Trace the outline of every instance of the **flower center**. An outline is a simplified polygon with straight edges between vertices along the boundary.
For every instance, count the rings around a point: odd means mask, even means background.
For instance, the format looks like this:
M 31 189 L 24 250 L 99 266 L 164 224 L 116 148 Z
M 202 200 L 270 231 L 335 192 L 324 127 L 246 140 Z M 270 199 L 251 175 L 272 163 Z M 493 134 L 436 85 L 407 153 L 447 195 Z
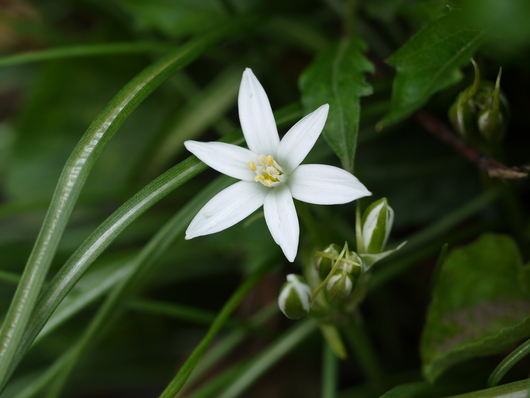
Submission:
M 259 182 L 268 187 L 271 187 L 282 181 L 284 173 L 282 169 L 274 159 L 272 155 L 264 156 L 266 155 L 259 155 L 257 159 L 258 163 L 262 166 L 256 166 L 255 162 L 251 161 L 248 162 L 248 165 L 251 170 L 257 174 L 254 178 L 254 181 Z

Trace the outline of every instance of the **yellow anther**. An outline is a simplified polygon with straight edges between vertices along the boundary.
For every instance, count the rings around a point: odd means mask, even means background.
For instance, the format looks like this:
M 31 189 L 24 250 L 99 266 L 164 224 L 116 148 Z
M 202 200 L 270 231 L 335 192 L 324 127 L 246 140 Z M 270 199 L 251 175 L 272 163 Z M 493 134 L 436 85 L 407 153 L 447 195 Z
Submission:
M 265 179 L 271 182 L 277 182 L 280 180 L 267 173 L 266 173 L 263 175 Z
M 253 161 L 249 161 L 248 165 L 251 170 L 257 174 L 254 178 L 254 181 L 259 182 L 264 185 L 268 187 L 272 187 L 277 183 L 281 182 L 283 171 L 274 159 L 272 155 L 260 155 L 257 157 L 257 161 L 262 167 L 256 165 Z

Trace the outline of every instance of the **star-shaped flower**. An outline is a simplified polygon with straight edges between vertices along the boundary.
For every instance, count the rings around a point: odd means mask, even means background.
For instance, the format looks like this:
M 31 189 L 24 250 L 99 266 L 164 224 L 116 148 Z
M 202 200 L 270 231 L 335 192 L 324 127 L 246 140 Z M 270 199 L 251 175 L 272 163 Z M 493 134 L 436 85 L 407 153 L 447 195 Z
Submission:
M 324 126 L 330 105 L 325 104 L 299 121 L 280 140 L 269 100 L 263 88 L 251 70 L 247 68 L 243 74 L 238 100 L 239 116 L 244 136 L 249 149 L 226 143 L 186 141 L 185 147 L 207 165 L 224 174 L 240 180 L 222 191 L 210 200 L 193 219 L 186 232 L 186 239 L 218 232 L 233 226 L 262 206 L 267 225 L 275 242 L 280 246 L 289 262 L 293 262 L 296 256 L 299 238 L 299 225 L 293 198 L 307 203 L 328 205 L 346 203 L 371 194 L 356 177 L 344 170 L 333 166 L 313 164 L 300 165 L 314 145 Z

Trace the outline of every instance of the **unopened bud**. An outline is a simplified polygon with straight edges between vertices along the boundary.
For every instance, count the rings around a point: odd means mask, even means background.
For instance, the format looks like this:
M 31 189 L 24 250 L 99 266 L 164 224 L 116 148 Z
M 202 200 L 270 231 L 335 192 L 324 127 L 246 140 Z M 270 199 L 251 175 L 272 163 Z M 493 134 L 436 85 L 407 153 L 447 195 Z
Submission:
M 331 244 L 322 251 L 322 252 L 330 255 L 330 257 L 316 256 L 316 266 L 318 270 L 320 278 L 323 280 L 327 277 L 333 266 L 335 259 L 337 259 L 342 249 L 339 245 L 335 244 Z
M 356 281 L 356 279 L 351 275 L 340 272 L 331 277 L 326 286 L 327 291 L 329 300 L 336 303 L 343 301 L 347 297 L 348 297 L 352 290 Z
M 311 289 L 303 277 L 295 274 L 289 274 L 287 277 L 287 281 L 281 288 L 278 300 L 278 304 L 281 311 L 290 319 L 298 319 L 308 315 L 310 310 L 310 305 L 312 297 Z
M 377 254 L 383 252 L 391 230 L 394 218 L 394 212 L 385 197 L 379 200 L 372 203 L 365 211 L 362 217 L 361 225 L 362 237 L 361 235 L 362 245 L 358 248 L 360 253 Z
M 509 116 L 509 108 L 508 103 L 500 88 L 500 81 L 502 70 L 499 71 L 495 85 L 489 81 L 480 81 L 480 71 L 476 63 L 472 60 L 475 71 L 475 77 L 473 85 L 461 92 L 452 106 L 449 111 L 449 117 L 454 128 L 462 137 L 469 141 L 479 143 L 491 143 L 500 141 L 504 136 L 507 127 Z
M 362 259 L 354 252 L 349 251 L 345 256 L 328 281 L 326 287 L 328 293 L 328 297 L 331 302 L 339 303 L 348 297 L 352 291 L 361 272 L 362 268 Z

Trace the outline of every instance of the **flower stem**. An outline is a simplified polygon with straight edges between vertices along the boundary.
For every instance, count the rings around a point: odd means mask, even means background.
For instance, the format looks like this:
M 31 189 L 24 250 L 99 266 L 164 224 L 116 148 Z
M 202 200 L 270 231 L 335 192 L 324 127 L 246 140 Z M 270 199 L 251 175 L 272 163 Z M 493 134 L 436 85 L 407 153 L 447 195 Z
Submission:
M 348 245 L 346 241 L 345 244 L 341 252 L 335 262 L 331 270 L 328 274 L 327 276 L 321 284 L 312 292 L 312 296 L 313 300 L 315 299 L 318 294 L 327 284 L 330 279 L 341 263 L 343 258 L 345 254 L 348 250 Z
M 338 359 L 336 355 L 326 340 L 323 340 L 323 363 L 322 386 L 322 390 L 321 397 L 326 398 L 337 398 L 337 385 L 338 363 Z
M 344 332 L 344 336 L 352 349 L 361 368 L 367 379 L 368 384 L 372 389 L 374 393 L 380 393 L 386 391 L 386 382 L 383 369 L 378 359 L 372 344 L 371 343 L 364 328 L 360 314 L 356 312 L 349 316 L 348 321 L 343 324 L 342 328 Z

